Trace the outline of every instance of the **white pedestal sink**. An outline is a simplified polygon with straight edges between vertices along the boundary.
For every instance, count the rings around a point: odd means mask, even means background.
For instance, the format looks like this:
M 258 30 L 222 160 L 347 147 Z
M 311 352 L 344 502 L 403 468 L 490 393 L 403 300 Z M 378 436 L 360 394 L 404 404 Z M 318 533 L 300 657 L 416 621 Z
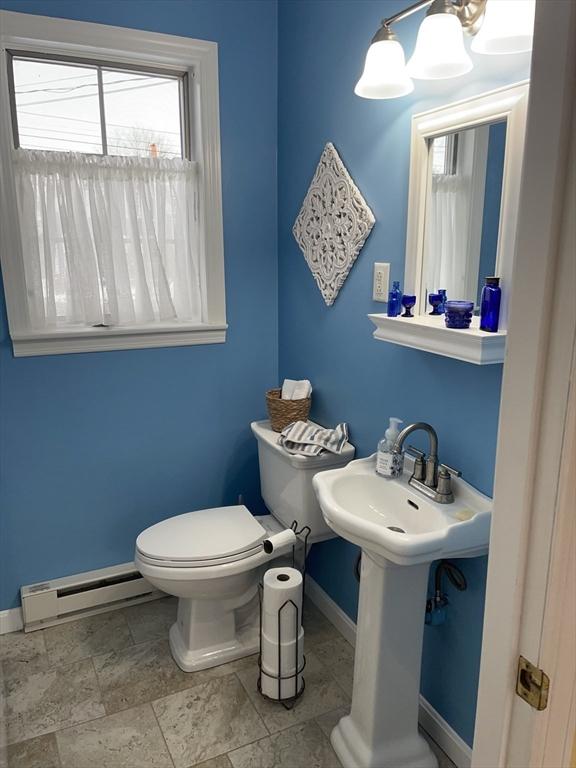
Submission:
M 351 714 L 340 720 L 330 736 L 333 746 L 345 768 L 436 768 L 437 761 L 428 744 L 418 733 L 418 714 L 421 660 L 428 573 L 431 561 L 445 557 L 473 557 L 487 552 L 492 501 L 461 480 L 453 481 L 454 503 L 438 505 L 407 484 L 411 473 L 407 468 L 402 477 L 395 479 L 382 478 L 375 473 L 375 461 L 372 457 L 351 462 L 345 468 L 318 473 L 313 482 L 325 520 L 334 531 L 363 549 Z

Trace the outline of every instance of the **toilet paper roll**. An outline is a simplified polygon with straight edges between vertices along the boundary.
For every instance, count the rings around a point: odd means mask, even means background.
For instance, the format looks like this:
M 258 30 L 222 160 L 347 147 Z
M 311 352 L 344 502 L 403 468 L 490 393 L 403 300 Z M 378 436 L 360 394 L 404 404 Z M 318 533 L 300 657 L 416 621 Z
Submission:
M 301 628 L 298 640 L 298 658 L 296 658 L 296 640 L 281 643 L 277 643 L 263 633 L 261 640 L 261 664 L 264 670 L 273 675 L 278 675 L 279 659 L 279 655 L 278 651 L 280 645 L 281 673 L 284 677 L 294 673 L 298 670 L 302 669 L 304 661 L 304 630 Z
M 294 698 L 297 694 L 301 692 L 303 685 L 303 676 L 300 672 L 296 677 L 280 681 L 273 677 L 266 676 L 264 668 L 260 677 L 260 684 L 262 693 L 269 698 L 277 700 L 284 700 Z
M 270 613 L 263 611 L 261 629 L 263 634 L 275 643 L 279 641 L 283 643 L 293 641 L 299 633 L 301 626 L 301 614 L 292 604 L 288 604 L 281 612 L 280 627 L 278 621 L 278 612 Z
M 264 574 L 263 587 L 262 610 L 262 632 L 274 642 L 285 642 L 293 640 L 300 629 L 302 610 L 302 576 L 299 571 L 293 568 L 271 568 Z M 278 614 L 282 607 L 280 626 L 280 635 L 278 624 Z M 293 602 L 286 605 L 287 601 Z
M 270 554 L 286 548 L 295 545 L 297 541 L 295 533 L 292 529 L 287 529 L 271 536 L 263 541 L 263 548 L 266 553 Z
M 302 604 L 302 575 L 297 569 L 290 567 L 278 567 L 268 569 L 264 575 L 263 584 L 263 611 L 267 613 L 276 613 L 287 600 L 292 600 L 297 606 L 300 612 Z

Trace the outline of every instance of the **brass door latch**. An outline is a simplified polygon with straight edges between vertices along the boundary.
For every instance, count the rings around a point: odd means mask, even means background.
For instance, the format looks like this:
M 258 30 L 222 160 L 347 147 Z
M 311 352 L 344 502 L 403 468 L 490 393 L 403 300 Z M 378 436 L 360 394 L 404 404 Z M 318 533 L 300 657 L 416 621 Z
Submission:
M 531 706 L 540 711 L 546 708 L 548 701 L 549 688 L 550 682 L 549 678 L 543 670 L 537 667 L 520 655 L 519 659 L 517 672 L 516 693 Z

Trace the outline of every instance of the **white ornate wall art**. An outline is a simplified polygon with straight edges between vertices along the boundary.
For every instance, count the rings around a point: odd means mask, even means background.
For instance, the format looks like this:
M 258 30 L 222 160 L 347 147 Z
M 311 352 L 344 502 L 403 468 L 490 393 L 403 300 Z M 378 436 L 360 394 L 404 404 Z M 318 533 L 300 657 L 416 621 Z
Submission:
M 293 234 L 304 256 L 326 304 L 332 305 L 337 296 L 375 223 L 374 215 L 351 177 L 332 143 L 327 143 L 324 149 L 302 206 L 293 227 Z

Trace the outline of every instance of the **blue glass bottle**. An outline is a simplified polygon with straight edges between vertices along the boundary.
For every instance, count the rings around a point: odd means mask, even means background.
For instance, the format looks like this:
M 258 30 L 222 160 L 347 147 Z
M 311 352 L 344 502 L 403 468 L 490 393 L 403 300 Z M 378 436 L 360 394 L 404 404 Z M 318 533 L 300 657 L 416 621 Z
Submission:
M 400 314 L 402 306 L 401 302 L 402 300 L 402 293 L 399 281 L 393 281 L 393 285 L 392 289 L 389 293 L 387 311 L 387 315 L 390 317 L 395 317 Z
M 445 312 L 446 307 L 445 307 L 447 299 L 447 290 L 445 289 L 438 289 L 437 292 L 441 297 L 442 299 L 440 304 L 438 307 L 438 314 L 444 314 Z
M 486 277 L 481 297 L 480 320 L 480 330 L 491 332 L 496 332 L 498 328 L 501 294 L 501 290 L 498 277 Z

